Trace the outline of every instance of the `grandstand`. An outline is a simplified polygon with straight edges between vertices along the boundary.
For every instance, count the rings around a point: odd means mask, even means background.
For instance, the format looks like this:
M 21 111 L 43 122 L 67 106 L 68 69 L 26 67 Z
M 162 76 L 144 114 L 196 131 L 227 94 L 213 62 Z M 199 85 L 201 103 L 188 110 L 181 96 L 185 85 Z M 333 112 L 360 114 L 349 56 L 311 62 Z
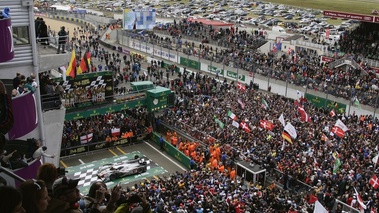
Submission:
M 371 87 L 378 84 L 370 74 L 372 71 L 363 58 L 376 56 L 372 53 L 377 47 L 368 48 L 371 41 L 376 41 L 375 33 L 364 42 L 352 48 L 362 34 L 352 32 L 341 43 L 341 48 L 346 48 L 342 63 L 330 67 L 320 66 L 314 53 L 300 44 L 293 48 L 293 52 L 284 51 L 283 55 L 258 53 L 255 46 L 264 36 L 243 32 L 239 35 L 252 43 L 242 40 L 229 41 L 225 38 L 234 36 L 228 32 L 204 46 L 189 46 L 195 40 L 193 32 L 184 31 L 182 43 L 187 43 L 190 50 L 184 57 L 179 55 L 179 48 L 173 58 L 171 51 L 162 46 L 161 29 L 142 38 L 145 44 L 137 41 L 132 48 L 142 55 L 147 53 L 151 43 L 152 57 L 180 65 L 179 71 L 168 65 L 165 71 L 152 61 L 141 63 L 147 74 L 136 74 L 135 78 L 144 85 L 133 84 L 137 91 L 146 86 L 151 92 L 145 93 L 153 98 L 147 103 L 143 96 L 132 94 L 111 105 L 74 110 L 64 124 L 65 110 L 59 107 L 40 115 L 37 132 L 23 137 L 40 138 L 44 141 L 63 141 L 52 147 L 69 156 L 82 152 L 94 155 L 94 151 L 112 146 L 119 147 L 129 142 L 130 132 L 145 135 L 152 133 L 147 127 L 153 126 L 155 144 L 159 147 L 159 135 L 176 134 L 175 139 L 166 136 L 164 150 L 189 168 L 191 159 L 196 160 L 198 171 L 192 171 L 187 184 L 183 185 L 184 189 L 196 189 L 200 183 L 208 188 L 216 198 L 214 206 L 205 206 L 199 191 L 190 190 L 193 199 L 166 206 L 180 208 L 181 203 L 189 208 L 195 208 L 194 200 L 203 208 L 212 208 L 215 212 L 245 205 L 259 211 L 266 212 L 273 209 L 283 211 L 307 209 L 314 209 L 315 198 L 331 212 L 353 211 L 364 207 L 357 201 L 353 202 L 355 193 L 352 186 L 356 187 L 367 207 L 375 211 L 377 198 L 375 185 L 368 185 L 376 172 L 376 162 L 372 163 L 372 158 L 376 157 L 378 122 L 376 115 L 355 114 L 354 110 L 365 104 L 377 107 L 377 91 Z M 272 81 L 285 80 L 278 90 L 286 91 L 289 83 L 298 85 L 297 89 L 308 91 L 318 90 L 326 92 L 325 105 L 319 110 L 312 101 L 301 96 L 294 99 L 273 94 L 254 90 L 253 81 L 258 82 L 258 77 L 268 79 L 259 85 L 263 88 L 273 85 Z M 299 135 L 284 141 L 282 124 L 278 117 L 284 114 L 287 122 L 293 124 Z M 171 179 L 159 180 L 166 190 L 176 191 L 174 185 L 181 184 L 180 177 L 187 177 L 185 173 L 173 174 Z M 5 148 L 9 151 L 16 150 L 30 155 L 30 147 L 19 140 Z M 24 70 L 24 76 L 30 68 L 38 75 L 38 65 L 34 62 L 24 61 L 25 65 L 10 70 Z M 106 56 L 113 62 L 123 61 L 127 65 L 126 60 L 114 53 Z M 222 192 L 226 190 L 236 191 L 236 203 Z M 180 142 L 197 147 L 187 154 L 185 146 L 180 147 Z M 12 65 L 12 61 L 0 64 L 2 73 Z M 171 93 L 170 89 L 176 93 L 175 99 L 153 92 Z M 125 138 L 107 139 L 107 135 L 115 136 L 119 133 L 125 133 Z M 47 132 L 57 132 L 56 129 L 64 129 L 63 133 L 47 137 Z M 348 105 L 339 113 L 337 100 Z M 118 125 L 123 120 L 131 121 L 133 127 Z M 142 81 L 142 76 L 147 76 L 156 84 L 148 83 Z M 343 131 L 343 136 L 335 127 L 342 128 L 343 123 L 349 130 Z M 274 129 L 268 129 L 262 123 L 273 122 Z M 225 79 L 225 84 L 216 80 L 216 73 Z M 165 43 L 176 47 L 177 39 Z M 203 64 L 210 64 L 216 68 L 214 72 Z M 130 67 L 133 76 L 140 70 Z M 36 46 L 35 42 L 30 42 L 30 52 Z M 327 95 L 347 98 L 343 101 Z M 344 79 L 345 70 L 352 78 Z M 16 53 L 26 47 L 16 46 Z M 171 101 L 173 106 L 168 109 L 165 104 Z M 202 161 L 202 156 L 208 156 L 210 161 Z M 237 178 L 230 174 L 236 168 Z M 38 113 L 42 113 L 43 106 L 38 106 Z M 105 134 L 101 134 L 100 127 L 105 127 Z M 330 108 L 327 99 L 334 101 Z M 278 198 L 271 201 L 269 194 Z M 358 52 L 364 47 L 368 52 Z M 126 78 L 116 76 L 121 82 Z M 112 49 L 119 49 L 110 42 Z M 154 52 L 154 47 L 159 49 L 160 53 Z M 371 26 L 362 23 L 362 28 Z M 211 179 L 213 174 L 218 180 Z M 7 79 L 14 79 L 10 74 Z M 233 81 L 240 81 L 237 86 Z M 347 108 L 351 113 L 346 114 Z M 225 159 L 220 159 L 225 154 Z

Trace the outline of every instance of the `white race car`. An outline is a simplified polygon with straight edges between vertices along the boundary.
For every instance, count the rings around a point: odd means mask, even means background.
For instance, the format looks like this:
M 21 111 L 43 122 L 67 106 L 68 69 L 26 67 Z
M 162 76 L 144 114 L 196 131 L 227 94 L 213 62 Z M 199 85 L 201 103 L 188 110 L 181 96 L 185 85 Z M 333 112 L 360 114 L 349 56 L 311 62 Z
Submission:
M 135 159 L 120 162 L 111 164 L 106 164 L 102 166 L 98 169 L 98 175 L 97 173 L 98 178 L 104 181 L 112 181 L 118 178 L 130 175 L 140 174 L 146 172 L 147 170 L 147 166 L 150 162 L 150 160 L 145 160 L 144 158 L 140 158 L 137 156 L 135 156 Z

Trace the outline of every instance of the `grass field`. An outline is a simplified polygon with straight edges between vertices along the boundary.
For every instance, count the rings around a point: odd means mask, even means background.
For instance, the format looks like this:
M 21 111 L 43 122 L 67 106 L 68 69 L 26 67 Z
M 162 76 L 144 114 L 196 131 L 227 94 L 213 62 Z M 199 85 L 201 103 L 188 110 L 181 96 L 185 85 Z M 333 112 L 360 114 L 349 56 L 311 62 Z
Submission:
M 356 13 L 363 14 L 371 14 L 373 9 L 379 10 L 379 0 L 335 0 L 329 1 L 331 0 L 272 0 L 263 2 L 269 2 L 279 4 L 291 5 L 296 7 L 307 8 L 317 9 L 324 10 L 332 10 L 336 11 Z

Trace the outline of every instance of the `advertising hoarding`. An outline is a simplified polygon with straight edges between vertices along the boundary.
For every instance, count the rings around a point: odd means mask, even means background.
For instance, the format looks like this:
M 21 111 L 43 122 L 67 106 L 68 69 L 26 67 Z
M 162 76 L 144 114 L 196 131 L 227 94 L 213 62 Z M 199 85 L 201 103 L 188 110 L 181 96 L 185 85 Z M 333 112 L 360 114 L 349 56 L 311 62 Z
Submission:
M 123 28 L 126 30 L 140 30 L 153 29 L 155 25 L 156 15 L 155 9 L 125 9 L 123 13 Z

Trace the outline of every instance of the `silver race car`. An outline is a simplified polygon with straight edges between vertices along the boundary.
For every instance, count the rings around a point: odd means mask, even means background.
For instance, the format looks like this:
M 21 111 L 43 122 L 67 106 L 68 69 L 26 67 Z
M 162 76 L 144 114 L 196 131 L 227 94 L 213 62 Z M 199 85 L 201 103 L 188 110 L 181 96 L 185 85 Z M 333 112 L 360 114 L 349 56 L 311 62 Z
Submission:
M 111 164 L 105 164 L 98 169 L 98 175 L 97 173 L 98 178 L 104 181 L 112 181 L 118 178 L 130 175 L 140 174 L 146 172 L 147 170 L 147 165 L 151 162 L 148 160 L 143 159 L 145 158 L 140 158 L 139 156 L 135 156 L 135 158 L 133 159 L 115 163 Z

